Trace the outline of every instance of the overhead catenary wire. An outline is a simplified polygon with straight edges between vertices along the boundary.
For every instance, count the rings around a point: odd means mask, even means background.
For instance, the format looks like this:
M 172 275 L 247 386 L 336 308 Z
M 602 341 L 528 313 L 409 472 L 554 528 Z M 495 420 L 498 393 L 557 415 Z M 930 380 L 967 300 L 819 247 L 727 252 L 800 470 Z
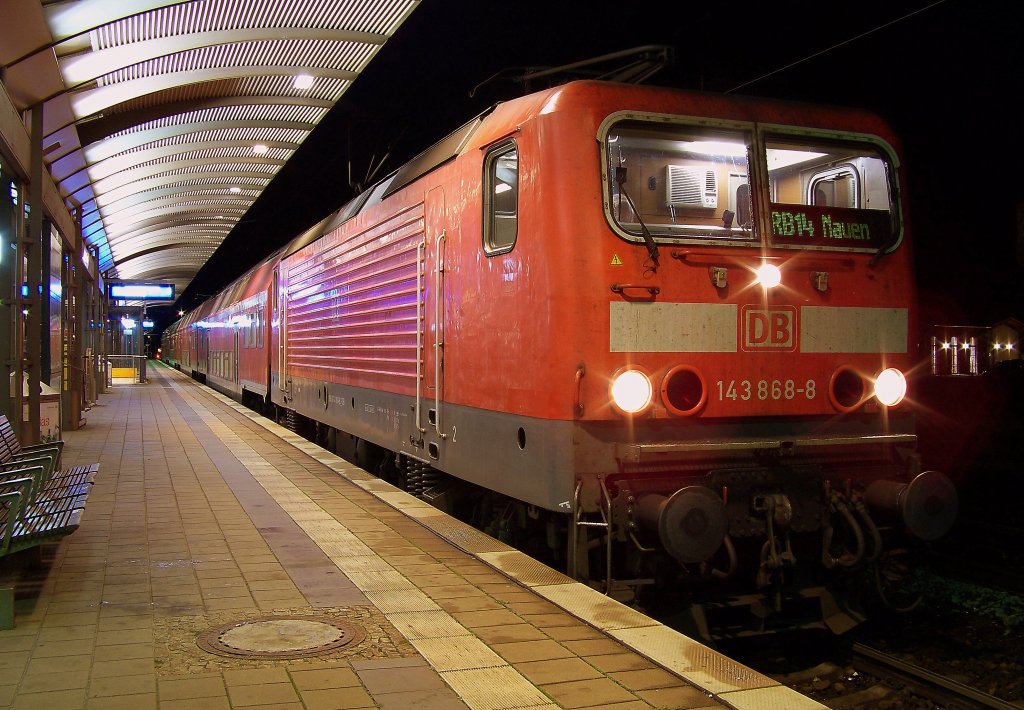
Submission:
M 820 56 L 838 48 L 856 41 L 935 7 L 945 2 L 945 0 L 937 0 L 937 1 L 899 17 L 826 48 L 747 81 L 723 92 L 727 94 L 731 93 Z

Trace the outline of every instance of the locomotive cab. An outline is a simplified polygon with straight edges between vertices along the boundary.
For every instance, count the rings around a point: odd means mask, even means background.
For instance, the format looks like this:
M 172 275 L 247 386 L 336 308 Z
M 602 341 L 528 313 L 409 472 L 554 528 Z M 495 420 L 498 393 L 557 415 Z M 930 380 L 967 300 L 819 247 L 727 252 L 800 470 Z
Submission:
M 875 574 L 883 581 L 889 552 L 907 534 L 923 542 L 941 537 L 953 524 L 957 506 L 956 489 L 941 472 L 920 472 L 907 384 L 917 363 L 913 277 L 902 204 L 898 155 L 882 123 L 867 115 L 762 111 L 743 120 L 724 115 L 695 117 L 688 111 L 614 111 L 604 118 L 596 134 L 601 153 L 602 203 L 614 256 L 602 266 L 608 304 L 607 357 L 598 376 L 582 387 L 581 438 L 605 444 L 616 469 L 580 478 L 576 504 L 591 511 L 576 528 L 576 565 L 593 564 L 593 526 L 606 525 L 605 546 L 620 544 L 627 561 L 604 581 L 609 590 L 623 569 L 644 570 L 638 578 L 618 584 L 635 587 L 664 577 L 733 590 L 752 586 L 767 596 L 755 604 L 760 619 L 782 610 L 784 597 L 819 599 L 823 615 L 839 631 L 855 623 L 857 612 L 836 613 L 839 591 L 858 575 Z

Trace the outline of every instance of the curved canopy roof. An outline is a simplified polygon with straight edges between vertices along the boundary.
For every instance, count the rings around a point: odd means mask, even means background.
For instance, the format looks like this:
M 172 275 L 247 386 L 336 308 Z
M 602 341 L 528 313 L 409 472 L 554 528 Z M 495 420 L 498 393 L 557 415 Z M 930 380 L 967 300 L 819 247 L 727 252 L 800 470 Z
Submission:
M 8 20 L 0 24 L 0 64 L 4 86 L 18 111 L 43 104 L 43 157 L 69 211 L 80 210 L 84 240 L 98 249 L 100 270 L 110 279 L 173 282 L 180 294 L 307 136 L 420 2 L 416 0 L 77 0 L 73 1 L 3 0 Z

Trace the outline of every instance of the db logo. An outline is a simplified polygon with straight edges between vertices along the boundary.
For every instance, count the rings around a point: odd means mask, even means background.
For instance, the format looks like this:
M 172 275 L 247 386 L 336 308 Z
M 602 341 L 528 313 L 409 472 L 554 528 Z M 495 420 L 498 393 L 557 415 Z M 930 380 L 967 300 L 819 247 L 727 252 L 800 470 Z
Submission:
M 796 330 L 797 312 L 794 306 L 786 306 L 764 309 L 751 306 L 744 306 L 741 311 L 742 331 L 741 341 L 743 350 L 771 350 L 789 352 L 796 351 Z

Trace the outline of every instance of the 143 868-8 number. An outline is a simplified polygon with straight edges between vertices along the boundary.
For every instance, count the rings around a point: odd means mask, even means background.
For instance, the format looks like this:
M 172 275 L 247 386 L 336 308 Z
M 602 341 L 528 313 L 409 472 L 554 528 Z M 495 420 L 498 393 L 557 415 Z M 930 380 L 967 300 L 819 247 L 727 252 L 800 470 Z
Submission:
M 800 386 L 792 379 L 781 380 L 775 379 L 745 380 L 718 380 L 716 384 L 719 401 L 730 400 L 738 400 L 747 401 L 753 399 L 764 400 L 791 400 L 800 397 L 810 400 L 814 399 L 816 395 L 816 382 L 812 379 L 808 379 Z

